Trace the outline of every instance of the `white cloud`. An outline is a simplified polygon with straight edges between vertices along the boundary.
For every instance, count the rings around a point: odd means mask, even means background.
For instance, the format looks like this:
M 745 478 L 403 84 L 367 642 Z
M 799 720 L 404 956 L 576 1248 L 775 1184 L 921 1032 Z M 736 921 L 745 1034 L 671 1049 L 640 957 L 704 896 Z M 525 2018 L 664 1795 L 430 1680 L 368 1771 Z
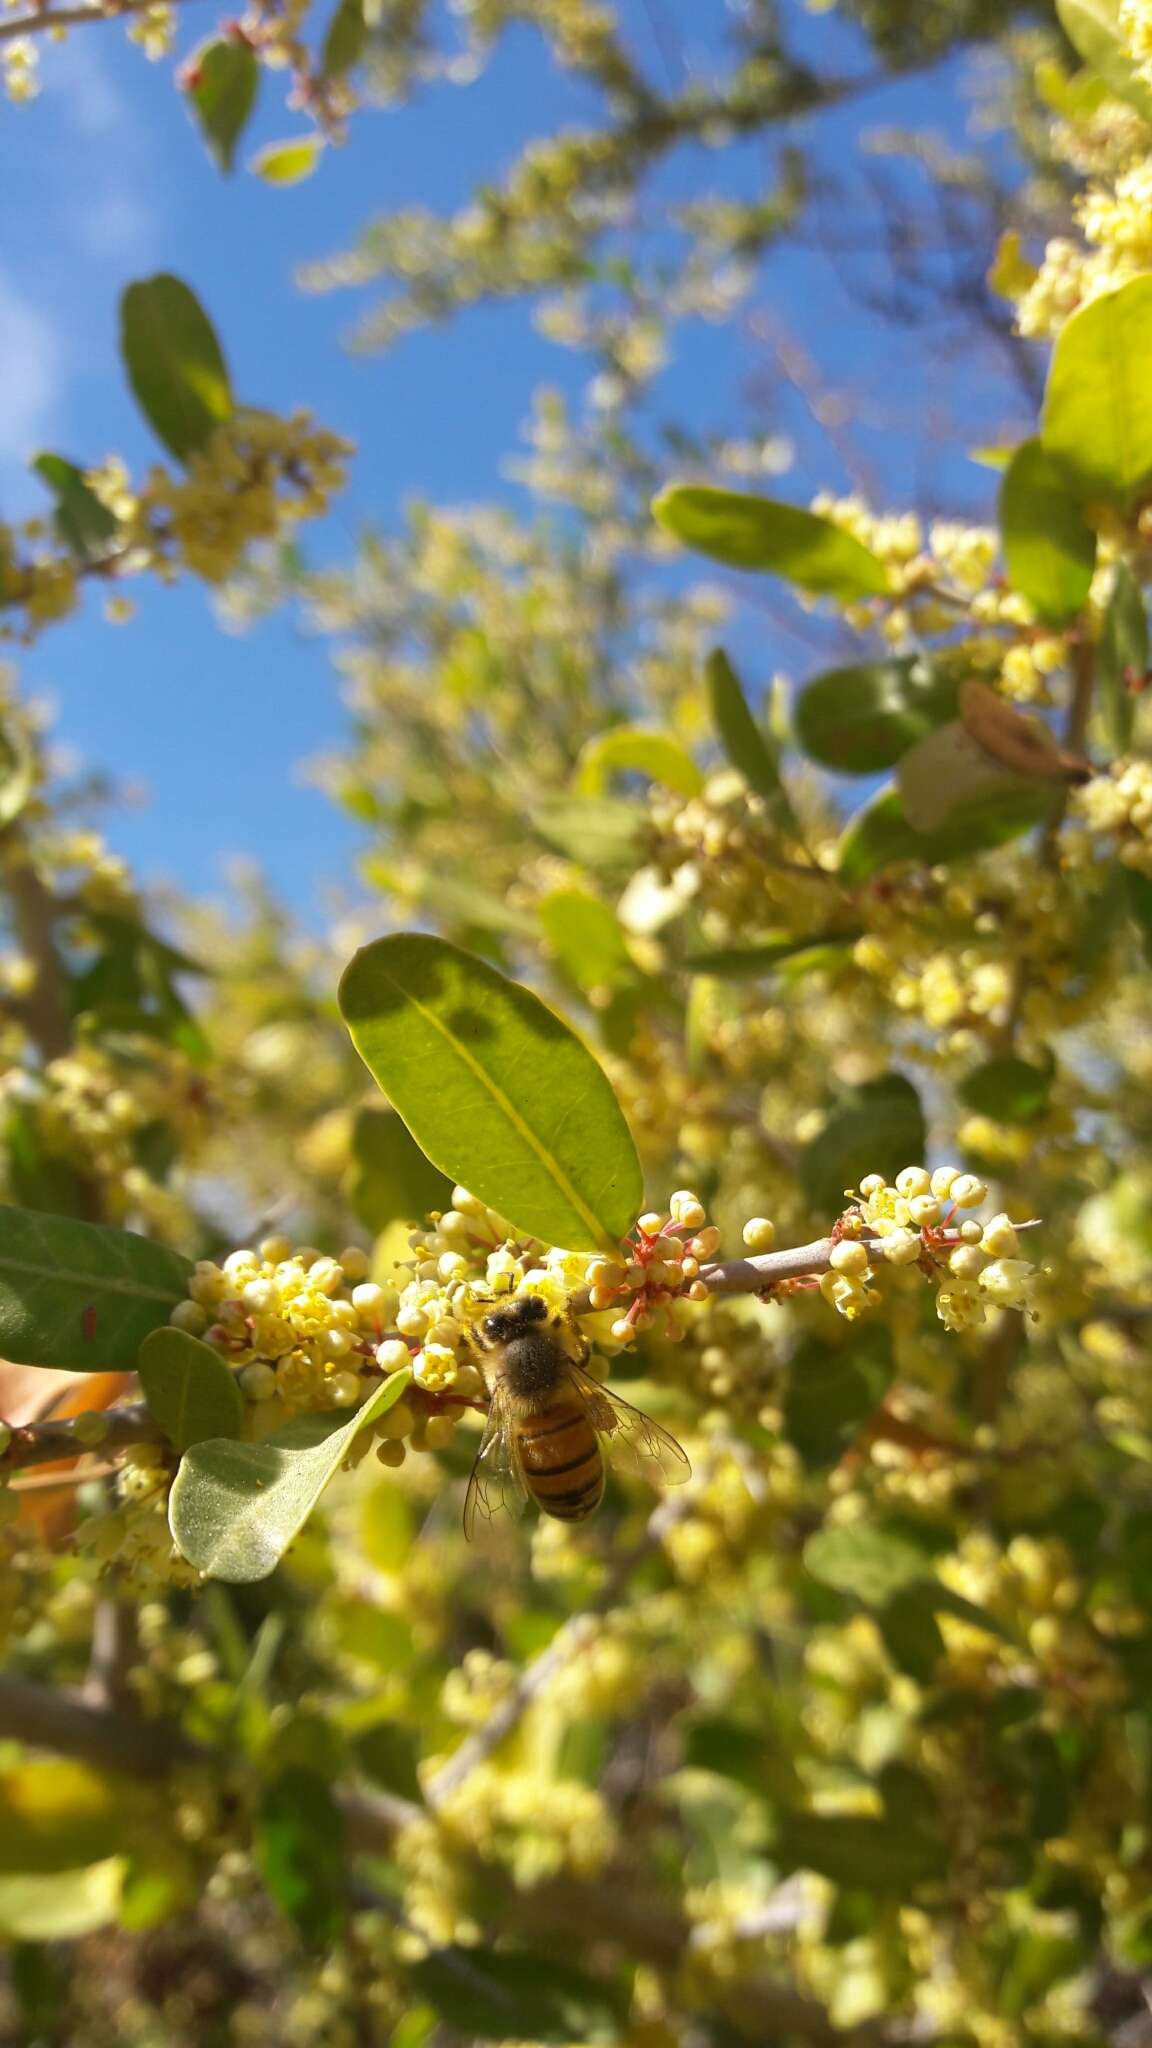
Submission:
M 61 227 L 81 258 L 122 271 L 151 261 L 162 239 L 162 212 L 157 204 L 154 156 L 150 134 L 111 71 L 98 38 L 106 31 L 99 27 L 48 53 L 43 67 L 45 104 L 53 101 L 70 142 L 61 157 L 67 160 L 67 176 L 60 181 L 56 203 Z
M 50 436 L 61 388 L 64 354 L 54 325 L 0 269 L 0 360 L 4 365 L 4 376 L 0 391 L 0 466 L 22 468 Z

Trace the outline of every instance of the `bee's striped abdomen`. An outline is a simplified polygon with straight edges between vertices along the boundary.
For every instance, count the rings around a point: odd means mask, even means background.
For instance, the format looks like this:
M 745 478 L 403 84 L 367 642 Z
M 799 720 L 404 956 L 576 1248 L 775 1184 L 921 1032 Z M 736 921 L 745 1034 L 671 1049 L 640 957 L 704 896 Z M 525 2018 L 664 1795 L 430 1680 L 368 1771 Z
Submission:
M 522 1470 L 530 1493 L 544 1512 L 559 1519 L 583 1519 L 599 1505 L 604 1489 L 604 1468 L 599 1443 L 583 1407 L 575 1401 L 563 1400 L 517 1421 L 516 1434 Z

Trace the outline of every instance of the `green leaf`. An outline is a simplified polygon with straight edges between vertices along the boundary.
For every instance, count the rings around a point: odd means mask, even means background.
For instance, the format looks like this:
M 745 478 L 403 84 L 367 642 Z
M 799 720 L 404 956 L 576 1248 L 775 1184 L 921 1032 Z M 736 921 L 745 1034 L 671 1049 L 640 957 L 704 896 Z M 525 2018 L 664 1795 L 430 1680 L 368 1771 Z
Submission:
M 0 1873 L 44 1874 L 65 1872 L 115 1855 L 126 1846 L 126 1822 L 122 1784 L 79 1761 L 56 1759 L 24 1761 L 19 1767 L 0 1773 Z
M 851 1594 L 868 1606 L 883 1607 L 897 1594 L 923 1581 L 930 1571 L 931 1550 L 906 1523 L 863 1521 L 854 1524 L 826 1526 L 809 1538 L 803 1553 L 804 1566 L 813 1578 L 836 1591 Z
M 959 718 L 939 726 L 916 741 L 899 761 L 895 780 L 904 814 L 915 833 L 950 844 L 969 821 L 979 817 L 987 806 L 1012 806 L 1018 797 L 1025 806 L 1042 805 L 1046 816 L 1055 800 L 1052 783 L 1046 777 L 1034 778 L 1013 771 L 983 745 Z
M 1056 13 L 1071 43 L 1090 70 L 1107 85 L 1112 93 L 1135 108 L 1146 121 L 1152 122 L 1152 93 L 1136 71 L 1119 31 L 1119 0 L 1056 0 Z
M 0 1208 L 0 1356 L 15 1363 L 66 1368 L 76 1371 L 130 1370 L 143 1339 L 155 1328 L 167 1325 L 172 1308 L 186 1296 L 192 1264 L 176 1252 L 133 1233 L 9 1206 Z
M 357 1113 L 352 1135 L 352 1157 L 347 1180 L 347 1194 L 353 1210 L 363 1225 L 376 1236 L 395 1220 L 415 1224 L 434 1211 L 442 1212 L 451 1206 L 452 1182 L 427 1160 L 397 1113 L 384 1107 L 366 1106 Z
M 856 1186 L 866 1173 L 877 1170 L 890 1180 L 900 1169 L 922 1161 L 926 1144 L 926 1125 L 917 1089 L 903 1076 L 891 1071 L 844 1093 L 820 1134 L 805 1147 L 800 1159 L 800 1174 L 805 1193 L 813 1208 L 832 1217 L 843 1208 L 845 1190 Z
M 79 467 L 58 454 L 43 452 L 32 461 L 31 467 L 51 491 L 55 501 L 54 526 L 59 539 L 79 561 L 86 563 L 101 559 L 120 530 L 116 517 L 101 501 L 88 483 Z
M 925 1584 L 905 1586 L 893 1596 L 876 1616 L 876 1623 L 888 1654 L 896 1668 L 907 1673 L 923 1686 L 931 1683 L 938 1664 L 946 1651 L 945 1641 L 935 1616 L 931 1587 Z
M 618 2000 L 609 1989 L 557 1955 L 454 1945 L 434 1951 L 408 1968 L 409 1978 L 419 1996 L 434 2006 L 448 2027 L 476 2040 L 552 2043 L 611 2043 L 620 2040 L 624 2026 Z
M 137 1363 L 138 1375 L 149 1410 L 176 1449 L 182 1453 L 195 1444 L 213 1438 L 240 1437 L 246 1408 L 235 1375 L 217 1350 L 178 1328 L 155 1329 L 142 1343 Z
M 1152 878 L 1134 869 L 1124 869 L 1123 876 L 1125 898 L 1129 914 L 1139 933 L 1147 959 L 1152 965 Z
M 954 676 L 938 674 L 922 656 L 877 661 L 827 671 L 808 684 L 797 701 L 794 714 L 795 737 L 808 757 L 840 773 L 870 774 L 895 764 L 915 741 L 956 715 L 958 683 Z
M 684 1737 L 683 1764 L 686 1768 L 703 1770 L 731 1779 L 762 1797 L 771 1783 L 773 1759 L 765 1731 L 748 1727 L 727 1717 L 704 1717 L 693 1722 Z
M 929 833 L 918 833 L 907 821 L 898 789 L 889 783 L 850 819 L 840 840 L 838 875 L 847 886 L 858 886 L 897 862 L 914 862 L 924 867 L 944 864 L 991 850 L 1034 828 L 1050 816 L 1056 799 L 1050 785 L 1013 783 L 999 795 L 990 794 L 976 803 L 961 806 L 950 813 L 945 823 Z
M 1124 504 L 1152 472 L 1152 387 L 1146 369 L 1152 350 L 1152 275 L 1142 273 L 1118 289 L 1093 298 L 1070 316 L 1057 336 L 1042 415 L 1042 446 L 1084 498 L 1096 497 Z
M 993 1057 L 971 1072 L 959 1086 L 958 1096 L 965 1105 L 1006 1125 L 1027 1125 L 1046 1114 L 1055 1070 L 1052 1064 L 1041 1068 L 1012 1054 Z
M 1098 692 L 1100 708 L 1109 745 L 1115 753 L 1124 753 L 1130 742 L 1134 724 L 1138 688 L 1144 684 L 1149 664 L 1149 632 L 1144 597 L 1139 583 L 1125 562 L 1117 565 L 1113 587 L 1104 620 L 1098 655 Z
M 329 1784 L 316 1772 L 295 1764 L 281 1771 L 264 1789 L 255 1828 L 255 1854 L 270 1895 L 312 1948 L 323 1948 L 336 1940 L 346 1916 L 347 1879 L 342 1817 Z
M 784 1870 L 807 1869 L 849 1888 L 901 1896 L 920 1883 L 942 1875 L 948 1865 L 944 1843 L 925 1826 L 910 1826 L 898 1817 L 796 1813 L 785 1816 L 774 1844 L 774 1857 Z
M 254 109 L 260 78 L 260 64 L 250 44 L 227 37 L 209 42 L 193 55 L 190 68 L 194 80 L 187 94 L 210 154 L 220 170 L 228 174 L 233 166 L 236 147 Z
M 304 181 L 317 170 L 325 144 L 324 137 L 316 131 L 308 135 L 270 144 L 256 153 L 250 161 L 249 169 L 269 184 L 279 187 L 288 187 Z
M 875 1325 L 860 1329 L 849 1347 L 833 1353 L 812 1342 L 802 1347 L 791 1361 L 784 1405 L 784 1433 L 800 1454 L 806 1468 L 824 1467 L 837 1462 L 884 1399 L 894 1372 L 888 1335 Z
M 508 1218 L 516 1229 L 568 1250 L 614 1248 L 631 1227 L 642 1199 L 642 1175 L 632 1137 L 606 1077 L 581 1042 L 535 995 L 477 959 L 432 936 L 399 933 L 360 949 L 343 975 L 338 999 L 354 1045 L 425 1154 L 448 1175 Z
M 680 743 L 665 734 L 633 726 L 616 726 L 590 739 L 582 749 L 576 765 L 575 786 L 582 795 L 593 797 L 602 795 L 614 775 L 631 772 L 638 773 L 687 797 L 696 796 L 703 786 L 703 777 L 691 755 Z
M 551 891 L 539 904 L 539 921 L 550 952 L 577 986 L 584 989 L 609 987 L 635 978 L 636 971 L 614 911 L 587 891 L 573 888 Z
M 752 790 L 765 799 L 771 813 L 781 824 L 792 821 L 792 809 L 780 778 L 778 752 L 753 715 L 737 675 L 725 652 L 717 647 L 707 658 L 705 673 L 712 724 L 729 762 L 744 778 Z
M 234 407 L 228 372 L 214 329 L 191 289 L 174 275 L 162 274 L 127 287 L 121 302 L 121 351 L 134 397 L 160 441 L 182 462 L 204 447 L 218 427 L 231 417 Z
M 646 827 L 647 813 L 637 805 L 613 798 L 556 797 L 543 800 L 531 812 L 531 824 L 541 838 L 562 853 L 585 866 L 606 871 L 631 870 L 634 865 L 641 836 Z
M 169 1503 L 169 1523 L 174 1542 L 182 1555 L 204 1575 L 234 1583 L 249 1583 L 268 1577 L 311 1513 L 361 1430 L 395 1404 L 411 1380 L 410 1368 L 402 1368 L 388 1377 L 361 1409 L 345 1420 L 339 1412 L 309 1412 L 296 1417 L 258 1445 L 217 1439 L 195 1445 L 184 1457 L 174 1480 Z
M 697 951 L 686 955 L 679 964 L 686 972 L 711 975 L 724 979 L 759 979 L 768 975 L 784 961 L 829 948 L 855 944 L 862 934 L 856 931 L 815 933 L 803 938 L 790 937 L 767 941 L 747 948 L 720 948 Z
M 654 500 L 652 510 L 659 523 L 681 543 L 733 568 L 777 573 L 807 592 L 851 601 L 887 593 L 889 576 L 884 563 L 849 532 L 816 514 L 784 502 L 703 486 L 671 485 Z
M 369 33 L 361 0 L 338 0 L 323 42 L 320 75 L 326 81 L 343 77 L 358 63 L 366 45 Z
M 125 1859 L 115 1857 L 81 1868 L 60 1871 L 47 1875 L 24 1874 L 0 1877 L 0 1933 L 14 1941 L 60 1941 L 81 1939 L 116 1922 Z
M 1066 625 L 1079 614 L 1089 593 L 1096 562 L 1097 541 L 1061 468 L 1034 438 L 1017 448 L 1003 480 L 999 503 L 1002 545 L 1011 584 L 1031 603 L 1039 617 L 1055 627 Z

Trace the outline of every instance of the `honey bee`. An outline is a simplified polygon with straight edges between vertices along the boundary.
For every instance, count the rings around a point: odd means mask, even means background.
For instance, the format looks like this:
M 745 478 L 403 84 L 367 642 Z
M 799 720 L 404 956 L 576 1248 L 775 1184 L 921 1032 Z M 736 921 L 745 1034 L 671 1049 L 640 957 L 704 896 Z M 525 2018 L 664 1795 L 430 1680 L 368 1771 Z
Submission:
M 603 1387 L 584 1370 L 590 1349 L 563 1314 L 551 1311 L 539 1296 L 522 1296 L 483 1317 L 474 1334 L 490 1396 L 488 1419 L 470 1478 L 464 1509 L 464 1535 L 472 1539 L 479 1515 L 490 1521 L 497 1512 L 518 1513 L 530 1496 L 544 1513 L 561 1520 L 584 1520 L 600 1504 L 605 1487 L 605 1466 L 599 1438 L 607 1438 L 626 1463 L 646 1477 L 680 1484 L 690 1476 L 689 1460 L 676 1440 L 651 1419 Z

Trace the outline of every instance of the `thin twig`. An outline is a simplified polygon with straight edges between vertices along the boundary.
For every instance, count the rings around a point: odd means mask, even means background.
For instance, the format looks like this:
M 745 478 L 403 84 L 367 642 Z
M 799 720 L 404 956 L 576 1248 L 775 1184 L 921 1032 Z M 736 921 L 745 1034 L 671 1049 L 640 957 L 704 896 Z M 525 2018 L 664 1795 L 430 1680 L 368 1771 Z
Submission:
M 154 4 L 154 0 L 116 0 L 116 4 L 106 7 L 87 5 L 77 5 L 55 9 L 46 8 L 0 21 L 0 42 L 26 36 L 32 36 L 96 22 L 112 22 L 122 17 L 143 12 Z
M 143 1402 L 106 1410 L 99 1419 L 103 1426 L 102 1433 L 93 1442 L 93 1416 L 90 1412 L 75 1418 L 52 1418 L 13 1429 L 10 1443 L 0 1456 L 0 1476 L 12 1471 L 59 1459 L 80 1457 L 93 1449 L 105 1454 L 139 1442 L 161 1442 L 163 1433 Z

